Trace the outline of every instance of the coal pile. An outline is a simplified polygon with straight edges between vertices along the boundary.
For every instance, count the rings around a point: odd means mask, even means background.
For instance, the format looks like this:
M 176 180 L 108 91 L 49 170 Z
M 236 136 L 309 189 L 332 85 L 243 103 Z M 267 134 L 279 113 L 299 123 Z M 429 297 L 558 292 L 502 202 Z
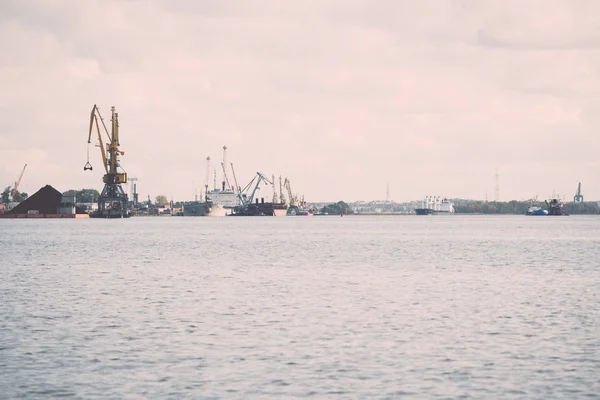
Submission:
M 31 210 L 35 210 L 39 211 L 39 214 L 56 214 L 62 199 L 62 194 L 51 186 L 47 185 L 34 194 L 8 212 L 8 214 L 26 214 Z

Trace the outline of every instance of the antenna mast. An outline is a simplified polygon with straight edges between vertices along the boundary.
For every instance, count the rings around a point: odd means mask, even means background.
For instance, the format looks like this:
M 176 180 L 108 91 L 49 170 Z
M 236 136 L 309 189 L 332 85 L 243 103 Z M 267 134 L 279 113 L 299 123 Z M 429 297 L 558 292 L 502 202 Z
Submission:
M 223 147 L 222 165 L 223 173 L 223 178 L 222 182 L 223 190 L 230 190 L 231 188 L 228 178 L 226 174 L 226 170 L 225 166 L 227 165 L 227 157 L 226 150 L 227 152 L 227 147 L 225 144 Z
M 210 163 L 210 156 L 207 156 L 206 161 L 207 162 L 206 167 L 206 174 L 205 185 L 205 189 L 204 198 L 206 202 L 207 200 L 207 196 L 209 184 Z
M 273 196 L 272 203 L 277 203 L 277 199 L 278 199 L 275 182 L 275 176 L 276 175 L 272 174 L 272 179 L 271 183 L 273 187 Z
M 280 194 L 280 203 L 282 204 L 286 204 L 286 201 L 283 190 L 282 176 L 280 174 L 279 178 Z

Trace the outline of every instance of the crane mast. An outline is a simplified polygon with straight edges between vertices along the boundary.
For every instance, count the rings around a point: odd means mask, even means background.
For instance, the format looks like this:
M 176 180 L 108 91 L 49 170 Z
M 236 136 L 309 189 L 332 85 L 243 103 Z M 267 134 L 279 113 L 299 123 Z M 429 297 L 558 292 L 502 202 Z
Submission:
M 210 164 L 210 156 L 207 156 L 206 161 L 206 169 L 205 188 L 204 201 L 208 201 L 208 195 L 207 197 L 209 184 Z
M 279 177 L 280 195 L 280 203 L 285 205 L 286 201 L 283 190 L 283 186 L 281 174 Z
M 18 178 L 15 182 L 14 186 L 10 193 L 10 197 L 14 197 L 17 191 L 27 166 L 27 164 L 25 164 Z
M 584 200 L 584 198 L 581 192 L 581 182 L 579 182 L 576 194 L 575 194 L 573 202 L 576 203 L 583 202 Z
M 285 188 L 287 189 L 289 198 L 289 205 L 292 206 L 298 206 L 298 199 L 293 195 L 290 182 L 288 178 L 285 178 L 284 185 Z
M 84 167 L 84 171 L 93 170 L 92 166 L 89 159 L 89 145 L 92 141 L 92 135 L 95 125 L 98 141 L 97 145 L 100 149 L 104 169 L 106 173 L 103 177 L 104 188 L 98 200 L 98 211 L 92 216 L 104 218 L 118 218 L 129 217 L 128 206 L 128 198 L 120 184 L 127 184 L 127 173 L 118 169 L 122 169 L 119 162 L 119 157 L 124 155 L 124 152 L 120 150 L 118 113 L 116 111 L 114 106 L 111 107 L 111 132 L 109 133 L 97 106 L 94 105 L 91 112 L 88 136 L 88 157 L 87 162 Z M 107 138 L 106 145 L 103 141 L 99 120 L 101 123 Z
M 273 173 L 272 178 L 273 196 L 272 203 L 277 203 L 278 198 L 275 183 L 275 176 Z
M 226 153 L 227 149 L 227 146 L 223 146 L 223 153 L 221 165 L 222 166 L 223 174 L 222 189 L 223 191 L 232 189 L 230 184 L 228 178 L 226 171 L 227 157 Z

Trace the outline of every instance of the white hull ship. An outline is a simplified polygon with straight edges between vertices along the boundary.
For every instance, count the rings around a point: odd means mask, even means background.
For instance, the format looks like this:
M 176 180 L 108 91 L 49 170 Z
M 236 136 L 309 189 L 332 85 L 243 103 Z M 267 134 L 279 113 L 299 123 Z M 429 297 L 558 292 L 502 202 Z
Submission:
M 439 196 L 426 196 L 422 202 L 420 207 L 415 209 L 415 213 L 418 215 L 427 215 L 441 213 L 454 213 L 454 209 L 453 205 L 447 198 L 443 198 Z

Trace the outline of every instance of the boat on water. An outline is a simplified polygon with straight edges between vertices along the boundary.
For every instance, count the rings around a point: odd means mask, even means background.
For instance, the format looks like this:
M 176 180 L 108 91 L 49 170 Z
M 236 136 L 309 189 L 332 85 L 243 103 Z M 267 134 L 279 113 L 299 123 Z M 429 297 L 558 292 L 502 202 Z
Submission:
M 553 216 L 566 216 L 570 215 L 564 209 L 564 204 L 561 200 L 556 198 L 553 198 L 548 201 L 545 201 L 546 205 L 548 209 L 548 215 Z
M 226 209 L 222 205 L 204 201 L 195 201 L 193 202 L 185 203 L 183 206 L 183 216 L 226 216 Z
M 415 211 L 416 215 L 428 215 L 440 213 L 454 213 L 454 209 L 453 204 L 447 198 L 443 198 L 439 196 L 426 196 L 424 200 L 421 202 L 420 207 L 416 208 Z
M 291 216 L 313 216 L 314 214 L 312 210 L 304 208 L 299 208 L 295 209 L 292 209 L 288 215 Z
M 569 215 L 564 208 L 564 204 L 559 198 L 553 198 L 548 201 L 547 199 L 545 202 L 547 209 L 537 206 L 530 206 L 524 215 L 533 216 L 567 216 Z
M 287 204 L 283 203 L 264 202 L 264 197 L 260 202 L 258 198 L 254 203 L 248 204 L 244 206 L 235 207 L 232 211 L 231 216 L 285 216 L 287 212 Z
M 543 215 L 548 215 L 548 211 L 538 206 L 532 206 L 530 207 L 529 207 L 525 214 L 526 215 L 538 216 Z

